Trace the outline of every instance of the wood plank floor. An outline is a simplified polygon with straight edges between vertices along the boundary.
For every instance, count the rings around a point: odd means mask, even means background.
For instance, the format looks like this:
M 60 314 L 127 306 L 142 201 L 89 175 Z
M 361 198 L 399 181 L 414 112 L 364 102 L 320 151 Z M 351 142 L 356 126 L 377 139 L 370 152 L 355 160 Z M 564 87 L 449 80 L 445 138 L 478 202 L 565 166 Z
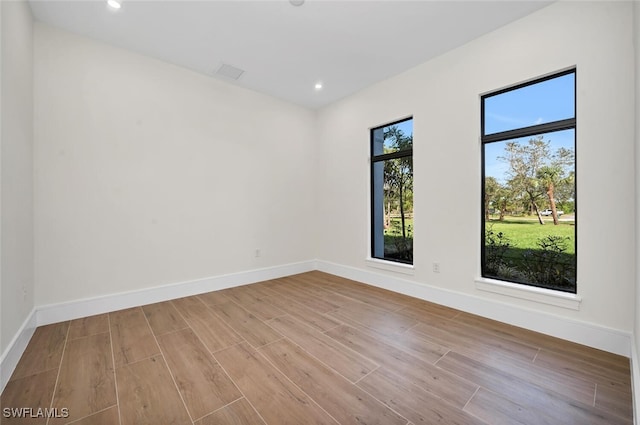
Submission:
M 631 373 L 629 359 L 320 272 L 311 272 L 285 278 L 44 326 L 37 329 L 0 398 L 0 424 L 154 424 L 236 425 L 367 424 L 413 425 L 424 424 L 632 424 Z M 4 417 L 8 409 L 22 409 L 28 418 Z

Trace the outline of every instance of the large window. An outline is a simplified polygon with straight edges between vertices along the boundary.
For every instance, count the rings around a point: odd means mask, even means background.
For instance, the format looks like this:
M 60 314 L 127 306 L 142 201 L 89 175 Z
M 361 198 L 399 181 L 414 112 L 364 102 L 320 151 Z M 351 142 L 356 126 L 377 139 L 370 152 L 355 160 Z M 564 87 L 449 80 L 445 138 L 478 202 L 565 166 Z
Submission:
M 482 276 L 507 281 L 568 292 L 576 293 L 576 189 L 575 185 L 576 95 L 576 71 L 574 69 L 485 95 L 481 97 L 482 133 Z
M 413 135 L 413 122 L 411 118 L 388 124 L 371 130 L 371 221 L 372 225 L 371 242 L 371 257 L 409 264 L 413 264 L 413 164 L 412 157 Z

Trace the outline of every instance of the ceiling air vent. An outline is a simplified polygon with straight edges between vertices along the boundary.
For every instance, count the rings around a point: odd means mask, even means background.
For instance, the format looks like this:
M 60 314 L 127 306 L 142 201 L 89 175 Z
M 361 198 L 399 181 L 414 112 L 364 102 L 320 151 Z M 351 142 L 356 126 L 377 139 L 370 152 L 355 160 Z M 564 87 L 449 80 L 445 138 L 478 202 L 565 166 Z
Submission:
M 222 64 L 218 70 L 216 71 L 216 75 L 221 76 L 235 80 L 238 80 L 244 72 L 244 70 L 238 68 L 231 65 L 226 64 Z

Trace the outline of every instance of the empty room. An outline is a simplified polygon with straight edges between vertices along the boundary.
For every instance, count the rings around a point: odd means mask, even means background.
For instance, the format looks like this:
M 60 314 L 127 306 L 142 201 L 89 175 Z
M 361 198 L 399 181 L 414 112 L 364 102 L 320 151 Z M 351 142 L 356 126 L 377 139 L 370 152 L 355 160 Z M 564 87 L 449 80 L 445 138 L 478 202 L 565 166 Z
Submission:
M 207 0 L 203 1 L 121 0 L 1 0 L 0 9 L 0 424 L 264 424 L 480 424 L 637 424 L 640 332 L 640 7 L 637 1 L 507 1 Z

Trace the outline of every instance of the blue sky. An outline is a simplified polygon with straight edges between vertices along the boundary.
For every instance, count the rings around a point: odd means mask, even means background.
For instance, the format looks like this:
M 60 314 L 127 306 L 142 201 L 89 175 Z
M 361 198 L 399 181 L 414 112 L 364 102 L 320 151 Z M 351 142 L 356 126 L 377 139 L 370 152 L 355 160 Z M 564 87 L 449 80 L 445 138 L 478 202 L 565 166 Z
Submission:
M 485 98 L 485 133 L 489 134 L 575 117 L 575 74 L 568 74 L 563 76 L 522 88 L 490 97 Z M 506 141 L 490 143 L 485 145 L 485 175 L 495 177 L 498 181 L 505 183 L 508 165 L 496 159 L 503 154 Z M 544 140 L 551 141 L 551 148 L 553 152 L 560 147 L 574 149 L 575 130 L 567 130 L 544 134 Z M 515 140 L 526 144 L 530 137 Z
M 574 91 L 574 84 L 575 74 L 568 74 L 563 76 L 522 88 L 490 97 L 485 98 L 485 132 L 488 134 L 560 120 L 575 116 Z

